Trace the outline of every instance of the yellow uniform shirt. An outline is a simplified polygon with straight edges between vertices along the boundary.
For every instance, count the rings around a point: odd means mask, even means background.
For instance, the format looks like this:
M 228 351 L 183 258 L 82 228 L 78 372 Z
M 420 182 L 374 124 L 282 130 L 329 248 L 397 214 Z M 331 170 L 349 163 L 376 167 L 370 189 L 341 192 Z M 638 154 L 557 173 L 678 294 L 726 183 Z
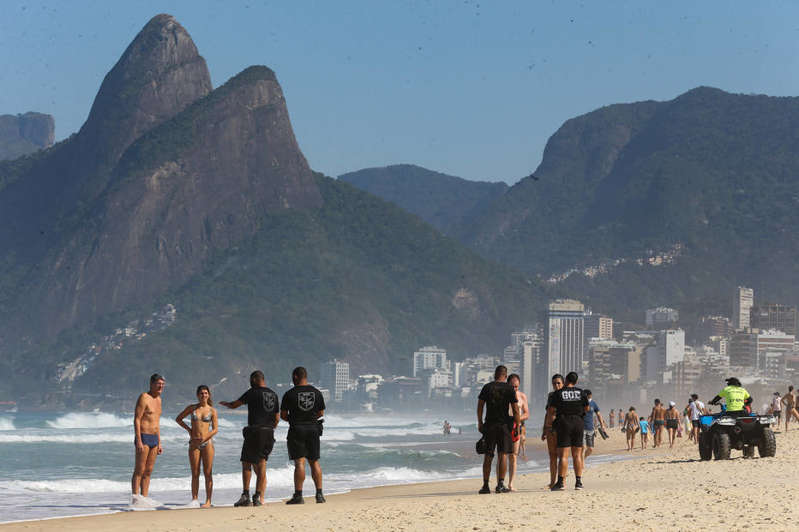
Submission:
M 745 400 L 750 397 L 749 393 L 742 387 L 734 386 L 728 386 L 718 393 L 719 397 L 724 398 L 726 402 L 726 411 L 739 411 L 743 410 Z

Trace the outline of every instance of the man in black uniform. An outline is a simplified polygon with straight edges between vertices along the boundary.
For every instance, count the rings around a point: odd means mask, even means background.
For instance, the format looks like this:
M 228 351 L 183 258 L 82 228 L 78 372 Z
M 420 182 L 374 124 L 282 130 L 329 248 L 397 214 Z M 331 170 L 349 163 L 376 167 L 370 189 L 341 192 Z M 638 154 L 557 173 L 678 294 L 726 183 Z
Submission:
M 490 493 L 489 483 L 494 451 L 495 447 L 498 453 L 496 493 L 506 493 L 511 490 L 504 486 L 504 480 L 507 464 L 505 456 L 513 452 L 513 444 L 510 431 L 508 411 L 510 406 L 513 413 L 512 422 L 518 426 L 520 422 L 520 414 L 516 392 L 512 386 L 507 383 L 507 369 L 503 364 L 495 368 L 495 381 L 485 384 L 479 395 L 477 408 L 478 430 L 482 433 L 486 443 L 486 449 L 483 465 L 483 485 L 478 493 L 483 494 Z M 483 413 L 485 409 L 485 423 L 483 419 Z
M 324 415 L 325 406 L 324 399 L 320 391 L 307 383 L 307 370 L 302 367 L 298 367 L 293 370 L 292 379 L 294 386 L 284 394 L 281 403 L 280 417 L 289 423 L 287 442 L 289 458 L 295 462 L 294 478 L 295 492 L 287 504 L 304 504 L 302 492 L 305 475 L 305 466 L 306 458 L 309 463 L 313 480 L 316 488 L 316 503 L 322 503 L 326 502 L 322 491 L 322 471 L 319 463 L 320 453 L 320 437 L 322 433 L 322 421 L 320 420 Z
M 557 435 L 557 444 L 560 462 L 557 482 L 551 488 L 552 492 L 565 489 L 563 480 L 568 471 L 568 460 L 569 448 L 571 448 L 573 467 L 576 478 L 575 489 L 582 489 L 583 455 L 582 450 L 584 439 L 584 417 L 589 408 L 589 401 L 582 389 L 575 387 L 579 377 L 575 372 L 571 372 L 566 375 L 566 385 L 555 392 L 548 410 L 544 428 L 551 428 L 554 421 L 557 416 L 557 425 L 554 429 Z
M 248 408 L 248 424 L 243 430 L 244 441 L 241 452 L 243 493 L 234 506 L 262 506 L 267 482 L 266 475 L 266 462 L 273 448 L 274 442 L 274 429 L 279 422 L 278 397 L 274 391 L 266 387 L 263 372 L 256 370 L 250 376 L 251 388 L 242 394 L 240 398 L 233 402 L 221 401 L 221 405 L 234 409 L 246 404 Z M 253 467 L 256 473 L 256 490 L 251 502 L 249 496 L 249 486 Z

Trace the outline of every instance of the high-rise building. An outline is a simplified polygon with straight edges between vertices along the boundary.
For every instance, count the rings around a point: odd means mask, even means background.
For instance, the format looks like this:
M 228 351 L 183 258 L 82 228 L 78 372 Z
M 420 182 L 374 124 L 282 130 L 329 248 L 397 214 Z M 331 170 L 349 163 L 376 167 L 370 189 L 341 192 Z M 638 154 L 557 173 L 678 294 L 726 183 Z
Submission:
M 739 286 L 736 291 L 733 308 L 733 329 L 742 331 L 751 327 L 751 321 L 750 314 L 754 299 L 753 289 Z
M 342 401 L 344 393 L 348 388 L 350 383 L 349 378 L 349 363 L 335 359 L 322 363 L 320 369 L 320 386 L 330 390 L 332 399 L 337 402 Z
M 447 356 L 446 350 L 435 346 L 426 346 L 421 348 L 413 354 L 413 364 L 412 371 L 413 377 L 418 377 L 423 371 L 439 369 L 450 370 L 450 365 Z
M 646 352 L 646 380 L 653 381 L 661 382 L 663 374 L 669 367 L 684 360 L 685 352 L 685 335 L 683 329 L 671 329 L 658 332 L 655 345 L 647 347 Z
M 756 332 L 738 332 L 731 338 L 728 348 L 730 365 L 754 369 L 761 373 L 766 372 L 766 353 L 788 353 L 793 352 L 795 336 L 786 334 L 780 331 L 771 330 Z
M 646 326 L 652 329 L 660 329 L 670 327 L 679 320 L 679 312 L 675 309 L 667 307 L 659 307 L 651 309 L 647 309 L 645 313 L 645 320 Z
M 604 315 L 596 314 L 586 314 L 584 321 L 584 336 L 587 342 L 592 338 L 609 339 L 613 339 L 613 319 Z
M 571 371 L 581 372 L 583 367 L 585 307 L 580 301 L 567 299 L 551 301 L 546 312 L 546 323 L 544 345 L 546 355 L 542 356 L 538 366 L 535 370 L 535 374 L 539 376 L 538 384 L 543 382 L 543 386 L 534 386 L 537 401 L 545 401 L 548 388 L 548 381 L 551 375 L 557 373 L 565 374 Z
M 750 313 L 751 323 L 751 327 L 766 330 L 777 330 L 792 335 L 796 335 L 797 331 L 797 307 L 775 303 L 764 303 L 753 306 Z
M 712 337 L 728 337 L 733 331 L 732 323 L 729 318 L 722 316 L 703 316 L 697 325 L 696 332 L 696 339 L 699 344 L 705 342 Z
M 521 381 L 520 385 L 522 390 L 528 397 L 528 401 L 534 401 L 537 395 L 542 395 L 535 390 L 539 386 L 542 379 L 538 377 L 536 371 L 542 360 L 543 342 L 540 333 L 534 332 L 525 337 L 521 345 L 520 377 Z M 544 389 L 546 390 L 547 383 L 544 381 Z

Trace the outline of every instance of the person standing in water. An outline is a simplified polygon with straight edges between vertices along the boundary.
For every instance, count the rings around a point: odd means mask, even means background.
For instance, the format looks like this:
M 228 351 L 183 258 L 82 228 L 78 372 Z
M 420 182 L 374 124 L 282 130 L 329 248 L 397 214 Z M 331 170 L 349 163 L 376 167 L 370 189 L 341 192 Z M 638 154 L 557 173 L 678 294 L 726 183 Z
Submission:
M 305 504 L 302 492 L 306 474 L 305 465 L 307 459 L 316 490 L 315 499 L 317 503 L 326 503 L 323 493 L 322 472 L 320 461 L 320 438 L 322 434 L 322 419 L 325 409 L 325 403 L 321 391 L 307 383 L 307 370 L 303 367 L 296 367 L 291 374 L 294 386 L 283 395 L 280 407 L 280 418 L 289 423 L 289 430 L 287 436 L 288 457 L 295 463 L 294 476 L 295 491 L 292 497 L 285 504 Z
M 212 470 L 215 451 L 212 440 L 218 431 L 218 418 L 216 409 L 212 407 L 212 402 L 210 390 L 207 385 L 199 385 L 196 391 L 198 403 L 187 406 L 176 418 L 176 422 L 190 434 L 188 454 L 192 477 L 191 486 L 192 500 L 190 505 L 198 507 L 199 481 L 200 468 L 202 467 L 205 481 L 206 499 L 202 507 L 207 508 L 211 507 L 213 488 Z M 191 415 L 191 426 L 187 425 L 183 419 Z
M 135 505 L 141 501 L 140 497 L 148 498 L 151 475 L 158 455 L 162 454 L 163 450 L 160 440 L 160 418 L 162 411 L 162 394 L 165 383 L 164 378 L 157 373 L 151 376 L 149 382 L 149 391 L 141 394 L 138 398 L 135 408 L 134 419 L 134 430 L 135 464 L 131 481 L 132 487 L 132 497 L 131 504 Z

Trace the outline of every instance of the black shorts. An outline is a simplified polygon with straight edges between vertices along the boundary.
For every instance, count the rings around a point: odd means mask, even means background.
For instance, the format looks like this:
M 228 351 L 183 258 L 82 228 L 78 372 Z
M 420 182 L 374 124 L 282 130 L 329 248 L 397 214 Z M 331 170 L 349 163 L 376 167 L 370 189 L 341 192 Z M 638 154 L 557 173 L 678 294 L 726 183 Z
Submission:
M 696 419 L 698 420 L 693 420 L 691 421 L 692 427 L 699 428 L 700 428 L 701 424 L 700 420 Z
M 678 427 L 678 420 L 676 419 L 667 419 L 666 422 L 666 428 L 669 429 L 677 429 Z
M 300 458 L 306 458 L 310 461 L 315 461 L 320 459 L 320 446 L 321 426 L 317 423 L 312 424 L 298 424 L 290 427 L 287 436 L 287 442 L 288 452 L 290 460 L 296 460 Z
M 272 451 L 275 440 L 274 437 L 274 428 L 266 426 L 246 426 L 243 430 L 244 441 L 241 453 L 240 461 L 255 464 L 262 460 L 266 460 Z
M 779 421 L 781 418 L 781 411 L 779 410 L 775 411 L 774 410 L 773 414 L 776 418 Z
M 513 452 L 513 443 L 509 426 L 505 423 L 495 423 L 490 425 L 484 425 L 483 430 L 483 434 L 486 444 L 486 455 L 490 456 L 494 456 L 494 448 L 500 453 L 508 454 Z
M 584 439 L 584 420 L 583 416 L 575 415 L 558 416 L 558 425 L 556 429 L 557 439 L 557 448 L 572 447 L 583 447 Z

